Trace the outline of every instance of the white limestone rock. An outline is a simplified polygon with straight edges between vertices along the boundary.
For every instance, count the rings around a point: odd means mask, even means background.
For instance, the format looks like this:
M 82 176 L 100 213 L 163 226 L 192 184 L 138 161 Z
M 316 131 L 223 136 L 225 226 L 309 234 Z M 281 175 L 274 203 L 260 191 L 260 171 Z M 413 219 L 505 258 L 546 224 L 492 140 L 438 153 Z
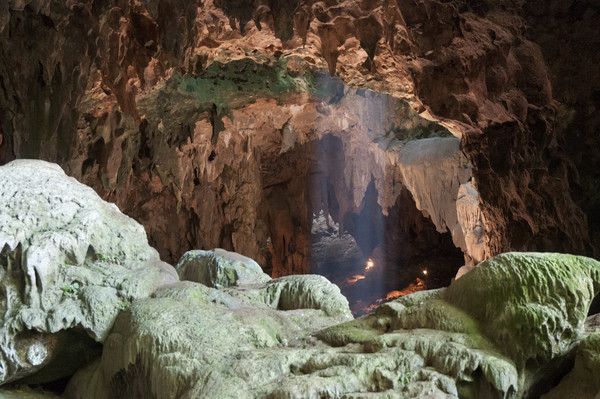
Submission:
M 261 267 L 252 259 L 237 253 L 218 248 L 211 250 L 194 250 L 186 252 L 182 257 L 176 266 L 177 271 L 181 279 L 200 283 L 209 287 L 218 288 L 240 285 L 258 283 L 264 283 L 270 280 L 269 276 L 263 272 Z
M 116 205 L 105 202 L 90 188 L 67 176 L 58 165 L 36 160 L 16 160 L 0 168 L 0 301 L 0 384 L 33 374 L 53 361 L 58 353 L 60 332 L 73 329 L 84 331 L 95 341 L 103 342 L 119 311 L 127 307 L 134 299 L 148 296 L 160 285 L 177 280 L 168 270 L 171 266 L 161 263 L 157 251 L 150 247 L 143 227 L 120 212 Z M 74 359 L 73 367 L 79 366 Z
M 438 232 L 450 231 L 453 235 L 454 242 L 459 248 L 464 241 L 461 230 L 454 228 L 459 221 L 457 216 L 456 203 L 460 186 L 468 181 L 471 176 L 471 168 L 469 162 L 460 150 L 460 139 L 453 137 L 445 138 L 431 138 L 410 141 L 398 151 L 398 161 L 404 184 L 412 194 L 418 209 L 431 218 Z

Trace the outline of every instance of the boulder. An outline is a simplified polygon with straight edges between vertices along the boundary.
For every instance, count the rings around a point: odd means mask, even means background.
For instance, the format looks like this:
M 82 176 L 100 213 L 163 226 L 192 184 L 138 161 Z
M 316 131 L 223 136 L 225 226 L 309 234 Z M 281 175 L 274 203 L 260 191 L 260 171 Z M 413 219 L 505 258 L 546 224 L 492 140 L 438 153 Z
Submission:
M 352 319 L 348 301 L 341 293 L 339 288 L 335 285 L 329 282 L 325 277 L 317 275 L 294 275 L 283 277 L 269 281 L 266 285 L 266 290 L 268 299 L 274 308 L 282 310 L 303 309 L 319 309 L 324 311 L 328 315 L 332 316 L 341 315 L 346 318 Z
M 37 372 L 36 376 L 29 377 L 28 382 L 48 381 L 71 374 L 87 360 L 90 349 L 98 350 L 98 342 L 104 341 L 118 313 L 136 299 L 148 296 L 160 285 L 176 280 L 171 266 L 160 262 L 157 252 L 148 245 L 145 231 L 142 226 L 120 212 L 117 207 L 104 201 L 91 189 L 66 176 L 59 166 L 42 161 L 16 160 L 0 168 L 0 288 L 2 293 L 0 304 L 0 384 L 19 379 Z
M 222 249 L 206 250 L 194 250 L 186 252 L 176 266 L 177 272 L 182 280 L 194 281 L 210 287 L 217 288 L 248 284 L 263 283 L 271 279 L 269 276 L 263 272 L 261 268 L 254 260 L 234 252 L 230 252 Z
M 582 336 L 587 315 L 593 299 L 600 290 L 600 263 L 593 259 L 579 256 L 551 253 L 506 253 L 487 260 L 453 283 L 443 294 L 444 300 L 471 315 L 479 324 L 482 332 L 521 368 L 525 366 L 539 367 L 552 359 L 565 355 Z

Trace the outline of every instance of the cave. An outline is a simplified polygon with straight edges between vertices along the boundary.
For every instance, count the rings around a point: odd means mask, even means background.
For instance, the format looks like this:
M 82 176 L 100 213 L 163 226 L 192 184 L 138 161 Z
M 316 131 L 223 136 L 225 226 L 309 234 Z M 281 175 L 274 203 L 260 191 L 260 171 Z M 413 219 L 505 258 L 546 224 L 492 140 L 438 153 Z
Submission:
M 0 3 L 0 397 L 63 399 L 147 398 L 341 398 L 345 397 L 534 398 L 597 397 L 600 393 L 600 227 L 600 98 L 599 7 L 591 0 L 552 2 L 490 0 L 9 0 Z
M 418 210 L 408 189 L 402 189 L 393 205 L 385 214 L 378 202 L 379 196 L 372 177 L 359 204 L 344 212 L 340 204 L 348 194 L 335 189 L 335 185 L 342 181 L 345 164 L 342 141 L 338 138 L 328 135 L 314 145 L 319 148 L 314 151 L 317 160 L 311 170 L 313 196 L 317 198 L 312 204 L 312 214 L 310 258 L 310 272 L 323 275 L 340 287 L 343 294 L 348 298 L 353 314 L 358 316 L 374 311 L 378 305 L 417 290 L 437 288 L 448 285 L 459 267 L 464 264 L 463 251 L 455 247 L 449 232 L 439 233 L 432 221 Z

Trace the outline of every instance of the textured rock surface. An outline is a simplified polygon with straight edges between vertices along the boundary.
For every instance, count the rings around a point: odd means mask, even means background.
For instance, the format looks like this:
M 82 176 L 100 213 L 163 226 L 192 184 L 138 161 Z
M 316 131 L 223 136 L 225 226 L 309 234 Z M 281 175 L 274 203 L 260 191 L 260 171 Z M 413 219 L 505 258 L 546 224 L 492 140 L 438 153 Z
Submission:
M 48 392 L 41 391 L 31 389 L 27 387 L 22 387 L 20 388 L 4 389 L 0 388 L 0 398 L 5 399 L 57 399 L 60 397 Z
M 586 398 L 598 398 L 600 395 L 600 382 L 597 374 L 600 367 L 600 330 L 585 338 L 578 346 L 576 352 L 575 364 L 572 371 L 564 378 L 558 386 L 542 397 L 544 399 L 556 399 L 569 397 Z
M 551 360 L 563 358 L 584 335 L 584 322 L 592 300 L 600 291 L 600 263 L 589 258 L 557 254 L 510 253 L 497 256 L 486 261 L 445 289 L 416 293 L 380 307 L 375 314 L 327 329 L 317 336 L 336 347 L 358 342 L 377 351 L 390 345 L 416 351 L 430 362 L 439 372 L 453 376 L 457 381 L 456 387 L 460 397 L 521 397 L 527 394 L 536 394 L 533 387 L 548 373 L 546 366 Z M 428 334 L 435 334 L 433 340 Z
M 451 231 L 454 244 L 458 247 L 462 247 L 468 258 L 478 258 L 475 254 L 471 253 L 472 248 L 466 245 L 462 226 L 470 227 L 470 219 L 462 217 L 465 220 L 459 220 L 458 208 L 457 199 L 460 194 L 458 189 L 466 184 L 471 177 L 471 171 L 468 162 L 460 150 L 460 140 L 453 137 L 447 138 L 435 138 L 411 141 L 399 150 L 398 160 L 404 183 L 415 199 L 417 208 L 429 215 L 439 232 Z
M 2 291 L 0 310 L 3 316 L 0 322 L 0 382 L 6 382 L 32 374 L 47 366 L 55 375 L 49 376 L 42 370 L 36 375 L 42 380 L 68 375 L 87 360 L 86 350 L 105 339 L 119 311 L 129 305 L 134 299 L 150 295 L 159 285 L 177 280 L 172 274 L 172 267 L 161 262 L 156 251 L 148 245 L 143 227 L 120 212 L 116 206 L 105 202 L 91 189 L 66 176 L 59 166 L 42 161 L 17 160 L 0 168 L 0 284 Z
M 267 283 L 267 288 L 256 286 L 230 287 L 218 290 L 191 282 L 179 282 L 156 292 L 153 298 L 138 301 L 120 315 L 106 342 L 102 359 L 77 374 L 71 381 L 66 394 L 68 398 L 109 398 L 130 397 L 191 398 L 195 397 L 286 398 L 294 397 L 357 398 L 371 397 L 384 398 L 521 398 L 535 392 L 530 389 L 549 372 L 544 367 L 551 359 L 559 359 L 583 337 L 583 325 L 592 297 L 600 292 L 600 263 L 588 258 L 556 254 L 522 254 L 510 253 L 490 259 L 445 289 L 415 293 L 381 306 L 374 314 L 340 324 L 335 323 L 346 318 L 347 305 L 328 317 L 322 310 L 305 309 L 308 302 L 291 305 L 281 296 L 276 306 L 269 295 L 269 284 L 279 284 L 277 279 Z M 596 359 L 597 333 L 580 343 L 578 363 L 593 370 Z M 329 284 L 319 276 L 289 276 L 285 280 L 296 282 L 303 280 L 306 288 L 315 291 Z M 503 286 L 506 291 L 502 297 L 507 308 L 499 306 L 496 295 Z M 481 296 L 485 286 L 491 287 L 490 296 Z
M 485 237 L 485 225 L 479 203 L 479 194 L 473 185 L 473 180 L 461 185 L 458 191 L 458 197 L 456 203 L 456 210 L 460 228 L 464 237 L 465 252 L 470 256 L 473 264 L 477 264 L 485 259 L 486 250 Z
M 342 296 L 338 287 L 330 282 L 324 277 L 316 275 L 300 275 L 298 276 L 286 276 L 269 281 L 266 285 L 266 289 L 269 300 L 273 307 L 280 310 L 307 309 L 320 309 L 330 316 L 342 315 L 347 318 L 351 319 L 352 317 L 348 307 L 348 302 L 346 298 Z
M 339 294 L 339 289 L 320 276 L 290 276 L 270 281 L 265 285 L 230 287 L 221 291 L 188 281 L 173 284 L 159 291 L 150 299 L 138 301 L 119 316 L 111 333 L 105 343 L 102 359 L 74 377 L 65 396 L 83 398 L 153 397 L 167 398 L 203 397 L 260 397 L 265 384 L 275 384 L 278 379 L 290 373 L 298 361 L 305 362 L 315 351 L 300 349 L 311 342 L 310 334 L 317 330 L 352 318 L 346 300 Z M 287 351 L 287 346 L 300 346 Z
M 540 366 L 555 358 L 567 353 L 584 332 L 584 323 L 593 299 L 600 291 L 600 264 L 593 259 L 560 254 L 508 253 L 489 259 L 453 283 L 443 294 L 444 299 L 465 311 L 481 323 L 482 331 L 521 367 L 526 364 Z
M 303 0 L 282 5 L 278 2 L 149 0 L 128 2 L 83 0 L 71 3 L 44 0 L 6 3 L 0 9 L 0 77 L 0 163 L 19 157 L 37 157 L 57 161 L 72 175 L 86 182 L 143 224 L 164 259 L 173 261 L 190 248 L 226 248 L 252 257 L 276 276 L 307 271 L 311 214 L 327 207 L 339 224 L 360 214 L 367 187 L 373 180 L 382 214 L 393 218 L 402 180 L 388 159 L 390 136 L 401 141 L 450 133 L 461 138 L 461 148 L 472 165 L 481 207 L 482 230 L 475 233 L 478 247 L 465 243 L 474 261 L 508 250 L 558 250 L 566 252 L 589 252 L 585 216 L 570 197 L 571 191 L 593 221 L 596 216 L 598 178 L 593 143 L 598 119 L 596 57 L 597 31 L 592 28 L 598 11 L 591 1 L 544 4 L 501 1 L 323 1 Z M 313 160 L 337 140 L 322 140 L 328 134 L 339 138 L 336 152 L 327 156 L 344 166 L 328 167 Z M 563 73 L 572 69 L 586 77 L 576 84 Z M 339 77 L 356 92 L 327 78 L 325 70 Z M 573 155 L 582 180 L 578 176 L 568 156 Z M 552 94 L 567 105 L 566 109 L 559 107 Z M 303 188 L 320 188 L 314 196 Z M 420 253 L 432 253 L 436 248 L 423 248 Z
M 227 251 L 220 249 L 215 249 L 208 251 L 196 250 L 185 253 L 180 261 L 176 266 L 179 277 L 183 280 L 187 280 L 197 282 L 209 287 L 217 288 L 228 287 L 234 285 L 238 285 L 263 283 L 271 279 L 264 273 L 261 268 L 254 260 L 236 253 Z

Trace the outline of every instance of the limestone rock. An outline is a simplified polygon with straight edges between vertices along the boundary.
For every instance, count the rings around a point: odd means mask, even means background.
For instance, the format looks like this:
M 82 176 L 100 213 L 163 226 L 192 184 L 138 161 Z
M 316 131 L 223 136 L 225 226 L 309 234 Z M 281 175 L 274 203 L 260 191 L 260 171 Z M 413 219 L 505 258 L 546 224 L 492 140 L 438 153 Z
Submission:
M 485 259 L 486 248 L 485 241 L 485 225 L 481 211 L 479 201 L 479 194 L 475 188 L 472 181 L 470 181 L 461 185 L 458 191 L 456 205 L 457 216 L 465 241 L 466 253 L 470 258 L 472 265 L 476 265 Z
M 352 319 L 347 299 L 341 293 L 339 288 L 335 285 L 330 283 L 325 277 L 317 275 L 295 275 L 291 276 L 287 276 L 272 280 L 267 283 L 266 288 L 270 302 L 276 304 L 276 308 L 281 310 L 304 309 L 320 309 L 330 316 L 341 316 L 347 319 Z
M 502 397 L 521 397 L 549 371 L 544 369 L 550 361 L 559 362 L 583 336 L 583 326 L 592 298 L 600 292 L 600 263 L 588 258 L 558 254 L 507 253 L 487 260 L 445 289 L 415 293 L 381 306 L 375 314 L 326 329 L 318 334 L 321 339 L 335 346 L 346 346 L 356 342 L 376 353 L 390 347 L 414 351 L 438 372 L 452 377 L 452 390 L 445 391 L 463 398 L 477 398 L 498 395 Z
M 323 288 L 329 283 L 320 279 L 305 279 L 303 275 L 292 281 L 271 280 L 266 288 L 253 285 L 232 286 L 221 291 L 187 280 L 158 290 L 152 299 L 139 300 L 119 316 L 111 333 L 105 343 L 102 359 L 76 375 L 71 381 L 66 394 L 70 398 L 90 398 L 158 397 L 162 398 L 227 397 L 245 398 L 260 397 L 266 384 L 275 383 L 313 355 L 310 333 L 347 319 L 349 312 L 347 301 L 344 310 L 325 305 L 330 298 L 323 297 L 318 300 L 313 293 L 336 294 L 330 289 Z M 299 294 L 305 301 L 294 304 L 290 298 L 290 294 Z M 300 287 L 299 292 L 291 292 L 291 287 Z
M 460 150 L 460 140 L 453 137 L 446 138 L 433 138 L 410 141 L 398 151 L 398 161 L 404 184 L 412 194 L 418 209 L 424 211 L 432 220 L 439 232 L 449 231 L 453 233 L 453 240 L 458 247 L 465 240 L 461 230 L 456 231 L 454 227 L 460 222 L 457 213 L 457 200 L 461 185 L 467 182 L 471 176 L 471 171 L 469 163 Z
M 585 320 L 593 299 L 600 291 L 600 263 L 593 259 L 563 254 L 523 253 L 505 253 L 485 261 L 445 289 L 443 299 L 465 311 L 479 322 L 483 333 L 516 362 L 518 367 L 524 367 L 526 363 L 537 368 L 554 358 L 565 355 L 583 334 Z
M 42 161 L 17 160 L 0 168 L 0 284 L 4 293 L 0 308 L 0 383 L 27 376 L 49 365 L 63 376 L 73 372 L 81 362 L 86 360 L 85 352 L 95 341 L 103 342 L 118 312 L 129 305 L 134 299 L 150 295 L 159 285 L 175 280 L 170 265 L 158 264 L 158 253 L 148 245 L 143 227 L 119 211 L 117 207 L 104 201 L 91 189 L 66 176 L 59 166 Z M 62 358 L 61 352 L 69 351 L 69 347 L 81 350 L 74 359 Z M 44 376 L 50 381 L 53 376 Z
M 505 254 L 485 262 L 446 289 L 418 292 L 381 306 L 374 314 L 340 324 L 346 312 L 338 312 L 335 317 L 317 309 L 292 309 L 290 302 L 272 301 L 270 285 L 281 283 L 284 279 L 270 280 L 264 288 L 257 285 L 232 286 L 219 290 L 188 281 L 176 283 L 157 291 L 151 299 L 139 300 L 120 315 L 106 342 L 102 359 L 79 372 L 70 382 L 65 397 L 97 399 L 131 397 L 190 398 L 198 397 L 283 398 L 307 397 L 392 398 L 521 398 L 538 379 L 536 375 L 545 365 L 536 361 L 558 359 L 565 352 L 551 350 L 556 346 L 567 349 L 579 340 L 575 326 L 583 323 L 590 298 L 599 288 L 599 263 L 587 258 L 555 254 Z M 496 306 L 495 296 L 499 287 L 505 287 L 503 301 L 512 317 L 513 329 L 531 331 L 530 336 L 516 334 L 521 342 L 501 340 L 494 329 L 504 314 Z M 580 363 L 595 369 L 597 332 L 580 345 Z M 327 283 L 314 280 L 292 276 L 291 287 L 302 287 L 295 295 Z M 511 311 L 516 303 L 525 305 L 531 312 L 518 314 Z M 563 317 L 558 319 L 554 308 L 566 300 Z M 489 297 L 478 297 L 487 285 L 492 288 Z M 539 334 L 538 322 L 549 330 L 549 335 Z M 512 273 L 525 263 L 530 267 L 523 273 Z M 574 327 L 571 335 L 560 329 L 568 325 Z M 474 299 L 468 306 L 461 299 L 470 297 Z M 554 334 L 563 335 L 558 346 Z M 481 318 L 486 311 L 490 317 Z M 589 382 L 592 375 L 586 371 Z
M 542 399 L 581 398 L 596 398 L 600 397 L 600 381 L 598 378 L 598 370 L 600 370 L 600 331 L 591 334 L 586 338 L 580 342 L 576 350 L 575 361 L 573 369 L 563 378 L 558 386 L 542 397 Z
M 197 282 L 213 288 L 229 287 L 234 285 L 255 284 L 263 283 L 271 279 L 264 273 L 261 268 L 254 260 L 234 252 L 226 251 L 222 249 L 214 249 L 209 251 L 199 250 L 195 250 L 189 251 L 183 255 L 176 267 L 178 273 L 181 280 L 187 280 Z
M 591 252 L 585 218 L 578 206 L 585 208 L 591 226 L 596 225 L 598 162 L 595 153 L 598 121 L 595 89 L 598 85 L 595 21 L 598 13 L 591 0 L 543 5 L 503 0 L 482 4 L 463 1 L 332 1 L 256 2 L 239 0 L 170 2 L 168 7 L 157 1 L 102 2 L 82 1 L 76 4 L 40 0 L 0 2 L 0 76 L 5 85 L 0 97 L 2 107 L 0 141 L 0 164 L 22 156 L 54 160 L 144 224 L 164 259 L 175 261 L 188 249 L 221 247 L 251 256 L 270 270 L 265 260 L 272 259 L 275 275 L 306 272 L 311 211 L 319 211 L 320 202 L 308 203 L 309 172 L 307 143 L 321 144 L 322 134 L 344 137 L 343 155 L 349 161 L 342 173 L 329 179 L 343 218 L 354 214 L 373 178 L 383 210 L 394 204 L 399 184 L 395 171 L 389 170 L 389 151 L 374 151 L 390 143 L 385 137 L 394 137 L 400 146 L 408 139 L 436 136 L 442 130 L 461 138 L 462 153 L 471 162 L 487 236 L 484 258 L 509 250 L 549 250 L 582 253 Z M 449 226 L 458 245 L 462 245 L 457 225 Z M 331 74 L 340 78 L 335 82 L 324 79 Z M 338 107 L 349 92 L 351 101 Z
M 455 279 L 457 279 L 463 276 L 467 273 L 471 271 L 475 267 L 466 265 L 459 268 L 459 269 L 455 277 Z

